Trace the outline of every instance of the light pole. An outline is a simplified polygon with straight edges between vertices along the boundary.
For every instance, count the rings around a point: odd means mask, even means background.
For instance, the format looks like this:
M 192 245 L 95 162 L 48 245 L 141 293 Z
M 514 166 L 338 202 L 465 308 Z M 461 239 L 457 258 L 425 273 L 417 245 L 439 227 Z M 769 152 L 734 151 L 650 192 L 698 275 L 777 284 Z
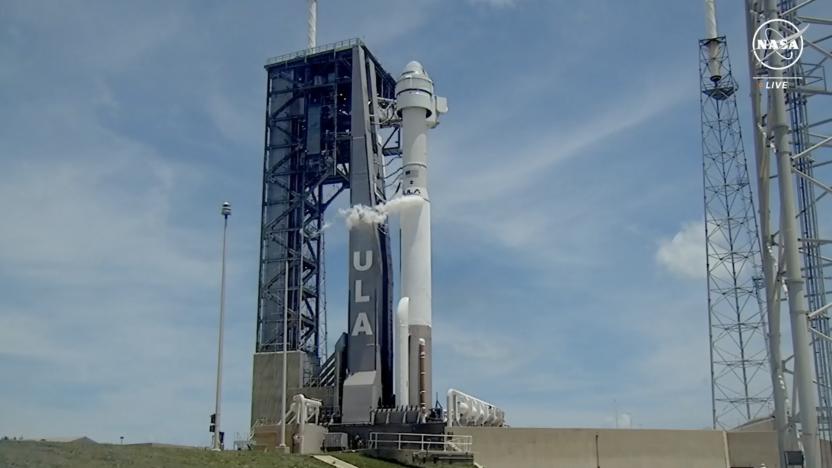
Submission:
M 213 438 L 213 450 L 223 450 L 220 429 L 221 386 L 222 378 L 223 342 L 225 295 L 226 259 L 228 218 L 231 213 L 231 206 L 229 202 L 223 202 L 221 209 L 221 214 L 224 219 L 221 270 L 220 303 L 218 341 L 217 378 L 216 387 L 215 416 L 215 424 Z

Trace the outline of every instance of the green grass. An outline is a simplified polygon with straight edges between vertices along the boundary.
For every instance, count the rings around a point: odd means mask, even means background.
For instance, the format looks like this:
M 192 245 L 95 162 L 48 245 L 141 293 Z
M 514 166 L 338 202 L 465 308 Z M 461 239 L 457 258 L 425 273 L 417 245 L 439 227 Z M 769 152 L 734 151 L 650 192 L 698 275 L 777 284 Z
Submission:
M 226 468 L 322 468 L 329 466 L 306 456 L 280 454 L 275 452 L 238 452 L 234 451 L 216 452 L 203 449 L 100 444 L 0 441 L 0 467 L 7 468 L 175 468 L 183 467 Z M 394 468 L 399 466 L 379 461 L 356 454 L 339 454 L 338 457 L 361 468 Z
M 398 464 L 394 462 L 376 459 L 367 456 L 360 453 L 338 453 L 332 455 L 337 458 L 361 468 L 401 468 L 406 465 Z M 474 464 L 458 464 L 450 465 L 456 468 L 474 468 Z M 429 464 L 428 466 L 437 466 Z
M 361 468 L 400 468 L 402 465 L 376 459 L 357 453 L 337 453 L 339 454 L 331 454 L 337 458 Z

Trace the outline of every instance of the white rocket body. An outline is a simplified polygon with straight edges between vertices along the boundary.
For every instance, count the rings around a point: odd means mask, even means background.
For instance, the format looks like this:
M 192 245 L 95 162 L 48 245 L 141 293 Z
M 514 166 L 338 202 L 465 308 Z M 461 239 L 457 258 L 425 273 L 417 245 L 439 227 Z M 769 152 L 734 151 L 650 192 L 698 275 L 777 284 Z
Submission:
M 402 110 L 403 171 L 402 185 L 403 195 L 415 195 L 423 199 L 423 203 L 403 208 L 400 221 L 401 229 L 402 261 L 401 296 L 409 298 L 408 316 L 410 325 L 417 325 L 431 327 L 431 250 L 430 205 L 427 187 L 428 170 L 427 161 L 427 127 L 426 110 L 418 107 L 410 107 Z
M 409 338 L 408 367 L 409 402 L 418 402 L 420 390 L 431 396 L 432 326 L 431 293 L 431 257 L 430 202 L 428 191 L 427 131 L 437 124 L 438 115 L 447 111 L 446 99 L 435 97 L 432 82 L 419 62 L 409 62 L 396 84 L 396 107 L 402 119 L 401 125 L 403 162 L 402 173 L 402 195 L 422 197 L 423 203 L 405 208 L 400 215 L 401 237 L 401 297 L 409 299 L 407 309 Z M 425 380 L 419 379 L 419 340 L 425 340 Z M 420 382 L 424 382 L 425 388 L 419 388 Z
M 409 300 L 407 297 L 402 297 L 398 304 L 396 316 L 396 338 L 395 381 L 396 381 L 395 392 L 398 406 L 409 406 L 409 377 L 408 372 L 409 366 L 408 362 L 409 324 L 408 316 Z

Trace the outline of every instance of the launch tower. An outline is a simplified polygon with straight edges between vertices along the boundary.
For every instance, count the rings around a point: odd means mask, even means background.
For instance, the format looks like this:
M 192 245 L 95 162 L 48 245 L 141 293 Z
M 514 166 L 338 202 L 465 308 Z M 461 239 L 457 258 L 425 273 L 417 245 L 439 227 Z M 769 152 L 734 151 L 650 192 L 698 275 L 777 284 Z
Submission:
M 348 333 L 341 336 L 332 355 L 326 355 L 324 281 L 324 213 L 340 192 L 349 191 L 351 205 L 373 206 L 385 201 L 383 155 L 398 155 L 398 132 L 388 131 L 383 139 L 381 128 L 383 109 L 393 101 L 396 83 L 358 38 L 269 59 L 265 67 L 268 75 L 266 102 L 259 288 L 251 423 L 273 424 L 280 420 L 280 410 L 283 353 L 287 353 L 287 396 L 300 393 L 321 399 L 334 412 L 344 398 L 350 399 L 352 407 L 364 408 L 359 414 L 341 415 L 347 420 L 365 418 L 378 404 L 393 405 L 392 286 L 389 232 L 386 223 L 355 227 L 349 234 L 350 291 Z M 350 392 L 343 393 L 344 381 L 352 379 Z

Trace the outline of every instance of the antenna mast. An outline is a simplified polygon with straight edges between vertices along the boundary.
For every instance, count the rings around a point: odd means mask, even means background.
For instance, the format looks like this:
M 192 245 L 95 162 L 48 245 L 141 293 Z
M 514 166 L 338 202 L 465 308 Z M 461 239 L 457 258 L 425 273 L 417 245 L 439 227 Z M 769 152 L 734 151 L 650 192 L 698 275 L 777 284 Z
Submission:
M 308 17 L 307 48 L 316 48 L 317 23 L 317 0 L 308 0 Z

